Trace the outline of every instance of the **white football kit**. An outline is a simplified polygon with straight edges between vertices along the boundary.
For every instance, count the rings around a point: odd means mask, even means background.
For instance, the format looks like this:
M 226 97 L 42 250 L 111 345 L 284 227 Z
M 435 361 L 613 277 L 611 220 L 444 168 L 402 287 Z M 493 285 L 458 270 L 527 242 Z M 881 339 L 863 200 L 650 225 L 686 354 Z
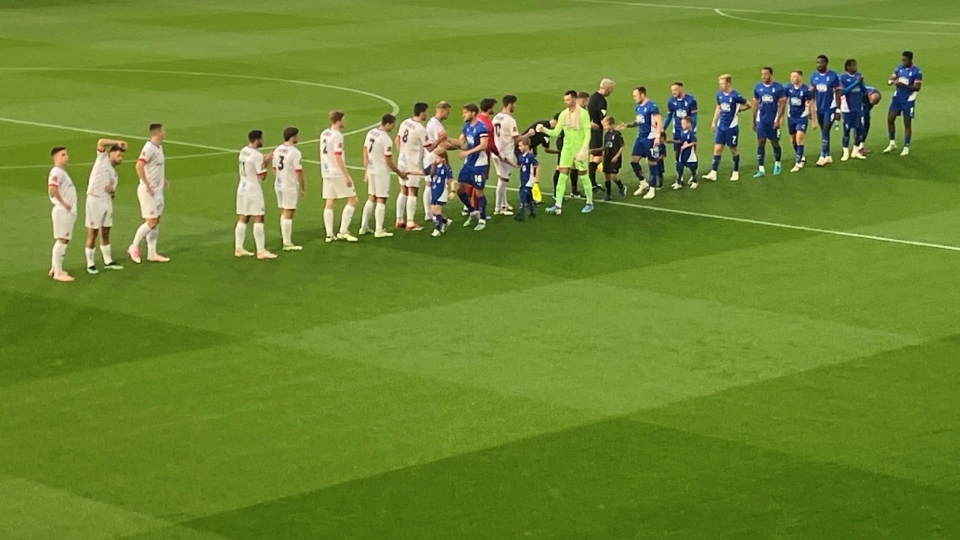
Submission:
M 493 120 L 494 129 L 493 140 L 499 155 L 493 155 L 493 160 L 499 179 L 509 179 L 513 168 L 508 162 L 515 162 L 516 139 L 519 135 L 517 123 L 513 116 L 507 113 L 501 112 L 496 115 Z
M 275 150 L 272 164 L 276 179 L 275 187 L 279 208 L 287 210 L 296 210 L 300 195 L 300 187 L 297 173 L 302 172 L 302 154 L 296 146 L 283 144 Z
M 57 187 L 61 197 L 66 204 L 70 206 L 70 210 L 51 195 L 50 200 L 53 205 L 51 215 L 54 239 L 71 239 L 74 226 L 77 216 L 77 192 L 74 184 L 70 176 L 63 168 L 53 167 L 48 176 L 48 187 Z
M 247 145 L 239 152 L 239 180 L 236 203 L 236 214 L 242 216 L 263 216 L 265 212 L 265 202 L 262 187 L 262 182 L 266 174 L 265 156 L 259 151 Z
M 162 216 L 164 207 L 165 171 L 165 158 L 162 146 L 155 145 L 152 141 L 147 141 L 138 160 L 144 163 L 146 184 L 154 191 L 152 197 L 141 180 L 137 192 L 140 205 L 142 218 L 147 219 L 156 219 Z
M 347 185 L 347 179 L 341 170 L 337 160 L 338 156 L 346 161 L 344 150 L 344 138 L 342 133 L 338 130 L 330 128 L 322 132 L 319 140 L 322 183 L 322 198 L 327 199 L 341 199 L 357 196 L 354 184 Z
M 93 166 L 89 177 L 85 210 L 85 221 L 87 228 L 96 229 L 112 227 L 113 206 L 113 199 L 118 181 L 118 176 L 115 168 L 110 161 L 108 151 L 98 151 L 96 160 Z M 108 192 L 106 188 L 112 188 L 113 193 Z
M 405 172 L 422 171 L 424 147 L 429 144 L 426 131 L 422 124 L 413 118 L 409 118 L 401 123 L 398 133 L 398 137 L 400 141 L 398 164 L 400 170 Z M 400 179 L 401 185 L 407 187 L 419 187 L 423 174 L 410 174 L 406 180 Z
M 368 188 L 368 194 L 378 198 L 388 198 L 390 187 L 390 169 L 385 159 L 392 156 L 392 141 L 389 133 L 378 128 L 374 128 L 368 132 L 365 138 L 365 145 L 368 156 L 367 176 L 369 181 Z

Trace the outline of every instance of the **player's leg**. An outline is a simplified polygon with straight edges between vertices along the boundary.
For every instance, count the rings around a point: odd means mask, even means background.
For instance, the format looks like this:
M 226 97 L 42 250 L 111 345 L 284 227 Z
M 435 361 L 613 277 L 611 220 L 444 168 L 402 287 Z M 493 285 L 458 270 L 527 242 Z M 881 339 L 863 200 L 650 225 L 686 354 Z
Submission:
M 375 224 L 375 238 L 382 238 L 394 235 L 385 230 L 385 222 L 387 197 L 383 197 L 377 196 L 376 199 L 374 214 Z
M 400 190 L 396 202 L 396 212 L 395 229 L 403 229 L 406 225 L 405 217 L 407 203 L 409 192 L 404 180 L 400 180 Z
M 411 177 L 415 185 L 408 184 L 408 194 L 406 204 L 406 219 L 405 226 L 407 231 L 417 231 L 422 230 L 422 227 L 416 223 L 415 218 L 419 193 L 420 177 Z
M 727 144 L 731 150 L 733 169 L 731 175 L 730 181 L 739 181 L 740 154 L 738 149 L 739 137 L 739 130 L 731 130 L 727 139 Z
M 905 156 L 909 155 L 912 136 L 912 122 L 915 110 L 913 101 L 906 104 L 906 105 L 903 111 L 904 135 L 904 142 L 903 149 L 900 156 Z
M 715 133 L 712 163 L 710 172 L 703 176 L 703 179 L 714 181 L 716 182 L 723 149 L 725 145 L 726 136 L 724 131 L 718 129 Z
M 478 223 L 474 230 L 479 231 L 485 229 L 487 220 L 487 198 L 485 194 L 485 185 L 489 171 L 488 166 L 481 166 L 476 168 L 473 178 L 473 191 L 476 197 L 476 206 L 478 213 Z
M 169 262 L 170 258 L 160 254 L 158 250 L 158 244 L 160 228 L 164 206 L 164 197 L 160 195 L 155 197 L 156 219 L 155 224 L 146 237 L 148 252 L 147 260 L 151 262 L 157 262 L 162 263 Z
M 763 126 L 758 124 L 758 141 L 757 156 L 758 170 L 754 177 L 755 178 L 759 178 L 765 176 L 765 168 L 766 146 L 767 139 L 765 137 L 765 131 Z
M 547 209 L 547 213 L 554 213 L 558 214 L 562 211 L 563 199 L 570 176 L 570 172 L 573 164 L 573 155 L 569 152 L 565 150 L 561 152 L 560 165 L 558 169 L 558 177 L 557 186 L 555 192 L 555 203 L 553 207 Z
M 794 144 L 796 158 L 794 167 L 790 171 L 794 173 L 798 172 L 803 168 L 805 160 L 805 147 L 804 143 L 805 139 L 805 124 L 798 123 L 794 128 L 794 132 L 792 136 Z
M 780 141 L 781 139 L 781 132 L 780 128 L 774 126 L 768 135 L 773 149 L 775 163 L 774 164 L 774 175 L 779 175 L 782 171 L 782 149 Z
M 359 234 L 363 235 L 375 232 L 369 227 L 370 220 L 374 212 L 376 201 L 375 197 L 372 192 L 372 188 L 368 187 L 370 191 L 361 214 L 361 224 Z
M 256 257 L 261 260 L 270 259 L 275 259 L 276 255 L 266 250 L 265 243 L 265 233 L 264 214 L 253 216 L 254 225 L 253 226 L 253 236 L 255 241 L 256 251 Z
M 588 164 L 581 161 L 575 161 L 575 167 L 577 170 L 579 179 L 583 188 L 583 193 L 586 198 L 586 203 L 582 211 L 584 213 L 588 213 L 592 211 L 594 207 L 594 191 L 590 181 L 588 170 Z
M 833 116 L 830 111 L 824 112 L 818 110 L 817 114 L 820 127 L 821 137 L 821 148 L 818 160 L 816 164 L 819 167 L 823 167 L 827 162 L 827 156 L 829 155 L 831 130 L 833 122 Z
M 865 142 L 868 136 L 870 129 L 871 114 L 869 110 L 865 110 L 863 113 L 863 121 L 862 119 L 863 127 L 863 131 L 859 148 L 859 152 L 864 156 L 867 152 L 865 146 Z
M 463 205 L 463 215 L 466 217 L 464 226 L 468 226 L 472 221 L 474 214 L 476 210 L 472 203 L 471 197 L 472 189 L 471 185 L 473 173 L 473 169 L 467 165 L 463 165 L 458 175 L 457 191 L 458 197 Z
M 885 153 L 889 153 L 897 148 L 896 139 L 896 120 L 901 112 L 901 108 L 899 102 L 895 99 L 891 101 L 891 102 L 887 117 L 887 121 L 889 142 L 887 147 L 882 151 Z
M 649 152 L 649 143 L 647 139 L 642 139 L 638 137 L 635 142 L 632 152 L 631 161 L 631 166 L 635 175 L 639 181 L 638 189 L 634 191 L 634 195 L 638 196 L 653 185 L 654 179 L 651 174 L 650 181 L 645 180 L 642 170 L 641 161 L 647 159 Z
M 238 214 L 238 219 L 235 228 L 235 257 L 251 256 L 255 254 L 244 249 L 244 243 L 249 220 L 249 215 L 246 214 L 244 209 L 244 213 Z
M 49 274 L 55 281 L 69 282 L 75 279 L 64 270 L 64 261 L 69 241 L 72 234 L 75 218 L 72 213 L 63 208 L 57 206 L 52 209 L 51 216 L 53 228 L 53 236 L 55 241 L 51 253 L 51 269 Z
M 335 198 L 331 197 L 329 198 L 325 198 L 325 202 L 323 214 L 323 219 L 326 243 L 331 243 L 335 241 L 337 232 L 335 229 Z
M 95 257 L 96 251 L 95 246 L 99 231 L 99 229 L 95 227 L 91 227 L 91 223 L 88 216 L 87 235 L 85 245 L 85 252 L 87 272 L 91 274 L 97 274 L 98 272 L 95 265 Z
M 285 201 L 284 208 L 282 213 L 281 222 L 282 250 L 287 251 L 298 251 L 303 250 L 301 246 L 294 244 L 292 238 L 293 224 L 296 208 L 289 208 L 290 205 L 289 200 L 293 193 L 285 193 L 284 196 Z
M 862 152 L 864 136 L 864 129 L 862 113 L 851 113 L 851 117 L 850 121 L 852 126 L 853 136 L 853 147 L 851 151 L 851 158 L 856 159 L 866 159 Z
M 655 197 L 657 189 L 659 185 L 660 179 L 657 161 L 657 157 L 652 154 L 648 154 L 647 162 L 649 169 L 649 176 L 650 178 L 649 182 L 650 186 L 647 192 L 642 199 L 649 200 Z
M 111 241 L 112 221 L 112 210 L 111 213 L 111 217 L 101 229 L 100 232 L 100 249 L 104 264 L 105 269 L 116 270 L 122 270 L 123 266 L 116 263 L 112 257 Z
M 612 176 L 609 172 L 605 172 L 609 169 L 609 162 L 604 165 L 604 187 L 605 195 L 603 200 L 606 202 L 612 200 Z

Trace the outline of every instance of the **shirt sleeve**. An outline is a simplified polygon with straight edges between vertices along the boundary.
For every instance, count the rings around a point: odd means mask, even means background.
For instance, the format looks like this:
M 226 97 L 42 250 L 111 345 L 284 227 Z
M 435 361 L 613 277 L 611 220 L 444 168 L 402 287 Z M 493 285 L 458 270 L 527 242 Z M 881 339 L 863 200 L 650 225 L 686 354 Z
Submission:
M 919 69 L 917 69 L 915 79 L 916 82 L 922 82 L 923 78 L 923 75 L 921 70 Z
M 697 102 L 695 99 L 691 100 L 690 109 L 690 114 L 692 115 L 697 113 L 698 106 Z
M 58 187 L 59 189 L 60 184 L 60 180 L 59 176 L 55 171 L 51 171 L 48 177 L 48 187 Z
M 294 171 L 298 172 L 302 172 L 302 155 L 300 152 L 296 152 L 293 156 L 293 163 Z
M 258 176 L 262 177 L 266 175 L 266 156 L 258 152 L 256 156 L 260 156 L 256 159 L 259 163 L 256 168 Z
M 148 143 L 143 149 L 139 157 L 139 161 L 146 163 L 149 163 L 152 159 L 154 155 L 154 147 Z

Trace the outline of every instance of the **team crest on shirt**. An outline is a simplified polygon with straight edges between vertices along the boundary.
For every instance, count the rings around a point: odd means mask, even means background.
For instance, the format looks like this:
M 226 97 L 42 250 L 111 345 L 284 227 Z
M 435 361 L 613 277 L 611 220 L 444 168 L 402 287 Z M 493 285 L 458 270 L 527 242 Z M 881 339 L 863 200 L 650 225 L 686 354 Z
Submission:
M 475 140 L 474 136 L 470 135 L 465 137 L 469 145 L 473 145 L 475 144 Z
M 793 106 L 801 106 L 802 102 L 801 98 L 797 97 L 794 97 L 790 98 L 790 104 Z
M 815 86 L 817 91 L 822 93 L 827 91 L 828 89 L 827 85 L 822 83 Z
M 636 118 L 636 122 L 639 124 L 645 124 L 645 117 L 642 115 L 637 115 Z
M 601 109 L 601 114 L 605 116 L 606 116 L 607 112 L 607 109 Z
M 725 112 L 729 112 L 731 110 L 731 106 L 730 103 L 725 103 L 720 104 L 721 111 Z
M 688 115 L 687 114 L 686 110 L 682 109 L 678 109 L 676 112 L 676 117 L 681 119 L 686 117 Z
M 772 95 L 768 94 L 764 94 L 760 100 L 764 103 L 773 103 L 774 99 Z
M 909 85 L 910 81 L 908 77 L 900 77 L 897 81 L 903 84 Z

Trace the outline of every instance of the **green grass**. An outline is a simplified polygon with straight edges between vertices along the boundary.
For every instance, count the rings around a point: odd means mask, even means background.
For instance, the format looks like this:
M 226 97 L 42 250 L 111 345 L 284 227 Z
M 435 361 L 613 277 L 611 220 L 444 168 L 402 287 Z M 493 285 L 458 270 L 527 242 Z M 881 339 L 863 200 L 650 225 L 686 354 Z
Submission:
M 909 7 L 894 1 L 817 0 L 806 3 L 685 0 L 686 8 L 549 0 L 454 3 L 444 0 L 67 2 L 5 1 L 0 9 L 0 205 L 5 225 L 0 250 L 0 539 L 24 539 L 597 538 L 960 539 L 960 402 L 958 398 L 960 238 L 955 180 L 958 161 L 960 7 L 944 0 Z M 591 90 L 603 76 L 619 82 L 609 113 L 631 117 L 630 87 L 644 84 L 663 107 L 671 81 L 682 79 L 709 118 L 717 74 L 728 72 L 747 95 L 764 65 L 773 64 L 781 81 L 792 68 L 809 70 L 822 52 L 837 66 L 852 56 L 885 99 L 874 114 L 870 159 L 754 181 L 753 134 L 744 132 L 742 180 L 601 206 L 587 218 L 572 201 L 565 215 L 520 223 L 496 219 L 482 235 L 457 226 L 439 241 L 419 232 L 353 245 L 324 244 L 318 169 L 306 167 L 308 191 L 293 232 L 306 250 L 267 263 L 232 258 L 236 155 L 249 129 L 264 129 L 271 147 L 285 126 L 299 125 L 305 140 L 317 137 L 331 108 L 347 111 L 348 131 L 363 131 L 397 103 L 404 118 L 415 101 L 462 103 L 516 93 L 521 127 L 556 111 L 567 88 Z M 43 188 L 50 146 L 69 146 L 72 176 L 83 191 L 98 133 L 124 135 L 138 150 L 149 122 L 166 124 L 169 190 L 160 244 L 174 261 L 90 277 L 83 272 L 82 242 L 71 242 L 66 266 L 79 280 L 65 286 L 49 281 L 50 207 Z M 910 158 L 881 155 L 890 90 L 882 84 L 904 49 L 913 49 L 926 75 Z M 114 252 L 121 255 L 139 222 L 132 152 L 116 199 Z M 276 210 L 268 209 L 268 247 L 279 249 Z M 348 135 L 348 164 L 360 165 L 360 140 Z M 815 19 L 774 11 L 831 14 Z

